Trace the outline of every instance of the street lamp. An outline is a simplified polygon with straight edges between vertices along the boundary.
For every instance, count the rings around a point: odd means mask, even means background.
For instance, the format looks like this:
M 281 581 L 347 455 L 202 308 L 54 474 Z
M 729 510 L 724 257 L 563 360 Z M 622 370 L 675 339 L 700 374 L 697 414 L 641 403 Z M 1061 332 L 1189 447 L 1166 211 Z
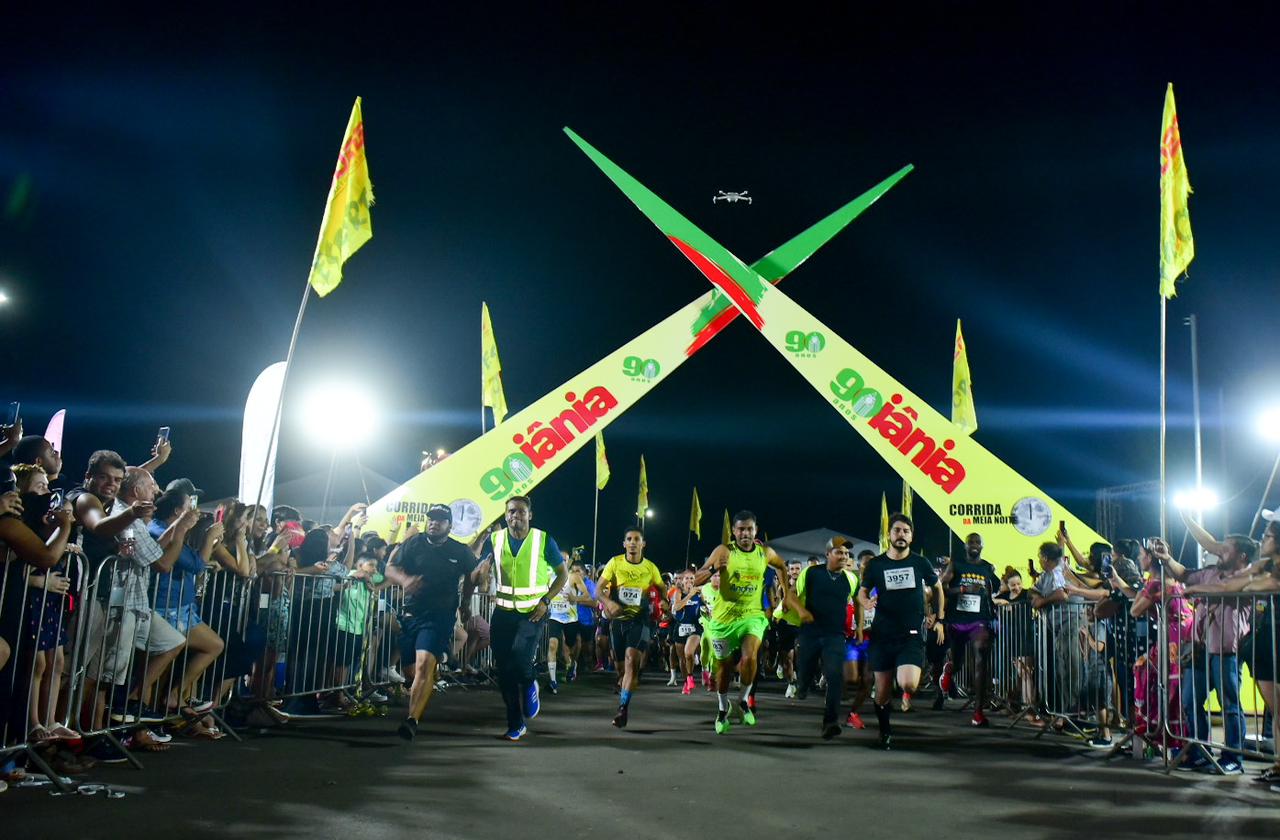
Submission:
M 0 290 L 0 307 L 9 303 L 10 299 L 6 293 L 2 290 Z
M 654 518 L 655 514 L 654 509 L 650 508 L 646 508 L 645 513 L 646 518 L 650 519 Z
M 368 494 L 357 447 L 371 439 L 379 424 L 376 404 L 368 392 L 361 386 L 352 382 L 331 381 L 314 387 L 302 402 L 304 427 L 314 442 L 330 450 L 331 457 L 322 504 L 321 520 L 327 518 L 329 500 L 338 453 L 347 450 L 353 452 L 365 498 L 368 503 Z
M 1199 487 L 1194 489 L 1176 493 L 1173 500 L 1176 507 L 1186 510 L 1193 510 L 1197 512 L 1214 508 L 1219 502 L 1219 498 L 1216 492 L 1211 489 L 1203 487 Z

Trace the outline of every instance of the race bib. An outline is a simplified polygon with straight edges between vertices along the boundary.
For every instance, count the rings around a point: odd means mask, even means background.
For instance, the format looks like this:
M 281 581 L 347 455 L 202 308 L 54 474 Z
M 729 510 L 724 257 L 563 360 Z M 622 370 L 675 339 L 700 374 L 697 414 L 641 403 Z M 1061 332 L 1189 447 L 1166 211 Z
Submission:
M 727 639 L 712 639 L 711 644 L 715 657 L 719 659 L 726 659 L 731 654 L 732 650 Z
M 259 600 L 259 609 L 268 609 L 270 606 L 270 594 L 266 593 L 261 593 Z
M 680 624 L 678 630 L 678 635 L 682 637 L 695 634 L 697 628 L 692 624 Z
M 639 606 L 641 603 L 642 589 L 635 587 L 621 587 L 619 591 L 619 601 L 626 606 Z
M 916 580 L 914 567 L 910 567 L 895 569 L 886 569 L 884 573 L 886 590 L 897 590 L 907 590 L 916 588 Z
M 980 612 L 981 606 L 981 601 L 980 596 L 973 594 L 961 594 L 959 597 L 957 607 L 959 611 L 971 613 L 976 613 Z

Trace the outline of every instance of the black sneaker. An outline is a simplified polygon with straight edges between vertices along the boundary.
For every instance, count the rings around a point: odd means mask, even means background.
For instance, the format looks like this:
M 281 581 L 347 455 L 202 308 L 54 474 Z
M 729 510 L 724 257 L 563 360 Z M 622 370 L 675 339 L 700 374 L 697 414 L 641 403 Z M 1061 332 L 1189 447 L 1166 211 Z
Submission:
M 821 736 L 824 740 L 831 740 L 842 733 L 842 728 L 838 722 L 830 721 L 823 724 Z
M 617 713 L 611 722 L 613 726 L 620 729 L 626 727 L 628 720 L 628 706 L 624 705 L 620 705 Z
M 936 695 L 934 700 L 931 705 L 932 710 L 936 711 L 940 711 L 944 709 L 945 700 L 945 696 L 940 690 Z
M 892 742 L 891 735 L 885 734 L 881 734 L 878 739 L 877 748 L 883 751 L 890 751 L 892 748 Z
M 399 727 L 398 732 L 399 737 L 408 742 L 412 742 L 415 738 L 418 726 L 418 721 L 411 717 L 406 717 Z
M 115 764 L 124 763 L 129 760 L 127 755 L 108 739 L 102 737 L 88 752 L 89 756 L 99 763 L 106 764 Z

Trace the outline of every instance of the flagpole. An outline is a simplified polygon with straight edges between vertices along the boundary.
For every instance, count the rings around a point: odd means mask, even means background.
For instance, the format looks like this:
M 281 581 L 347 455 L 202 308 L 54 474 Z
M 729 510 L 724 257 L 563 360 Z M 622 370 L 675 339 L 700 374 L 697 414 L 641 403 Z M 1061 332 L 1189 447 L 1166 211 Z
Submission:
M 367 506 L 371 504 L 371 502 L 364 475 L 363 474 L 363 467 L 358 455 L 358 451 L 355 451 L 354 455 L 360 479 L 365 500 Z
M 691 548 L 692 535 L 694 534 L 690 528 L 687 535 L 686 550 L 684 568 L 689 568 L 689 560 Z
M 309 272 L 300 306 L 295 321 L 286 357 L 271 433 L 268 439 L 268 444 L 255 505 L 255 511 L 260 508 L 265 490 L 265 485 L 268 471 L 272 462 L 277 444 L 277 436 L 282 416 L 284 398 L 299 336 L 300 328 L 308 303 L 312 286 Z M 270 512 L 266 513 L 270 522 Z
M 324 524 L 327 518 L 328 506 L 337 457 L 337 447 L 335 446 L 332 451 L 331 460 L 328 472 L 324 494 L 322 501 L 320 524 Z
M 1190 329 L 1193 399 L 1195 474 L 1195 484 L 1197 496 L 1195 520 L 1198 525 L 1203 525 L 1203 511 L 1200 506 L 1202 502 L 1203 467 L 1200 400 L 1198 353 L 1198 329 L 1197 316 L 1192 314 L 1185 320 Z
M 1162 293 L 1160 299 L 1160 403 L 1159 426 L 1159 531 L 1162 539 L 1167 539 L 1167 513 L 1166 509 L 1167 487 L 1166 461 L 1166 371 L 1167 331 L 1167 300 Z
M 592 563 L 595 567 L 595 569 L 598 573 L 599 567 L 597 556 L 598 532 L 599 504 L 599 487 L 596 483 L 593 528 L 592 559 Z

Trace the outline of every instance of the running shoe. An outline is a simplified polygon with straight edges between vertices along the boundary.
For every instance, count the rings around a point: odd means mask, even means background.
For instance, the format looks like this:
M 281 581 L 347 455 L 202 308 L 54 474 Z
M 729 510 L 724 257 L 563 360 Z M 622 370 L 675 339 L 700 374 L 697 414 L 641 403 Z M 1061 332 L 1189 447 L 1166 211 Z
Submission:
M 553 695 L 557 695 L 558 691 L 559 683 L 555 680 L 549 680 L 549 689 Z
M 1243 767 L 1240 761 L 1236 759 L 1228 759 L 1219 762 L 1218 769 L 1221 775 L 1230 776 L 1243 775 Z
M 794 699 L 797 693 L 797 689 L 795 683 L 789 683 L 786 688 L 783 696 L 788 699 Z
M 1176 750 L 1171 756 L 1171 761 L 1175 762 L 1175 769 L 1183 771 L 1200 771 L 1210 766 L 1211 762 L 1203 752 L 1197 749 L 1195 753 L 1189 758 L 1180 764 L 1176 764 L 1181 755 L 1181 750 Z
M 675 672 L 670 672 L 669 679 L 666 685 L 669 687 L 673 687 L 677 685 L 677 678 Z
M 953 667 L 951 662 L 946 662 L 943 671 L 940 681 L 940 686 L 942 693 L 949 696 L 954 689 L 954 681 L 952 675 Z
M 858 713 L 851 711 L 848 716 L 847 720 L 847 724 L 855 729 L 860 730 L 865 729 L 865 724 Z
M 945 709 L 945 695 L 943 692 L 939 691 L 936 695 L 930 707 L 935 711 L 940 711 Z
M 376 690 L 368 695 L 368 700 L 375 703 L 385 703 L 389 702 L 389 697 L 384 693 Z
M 892 740 L 891 735 L 885 734 L 881 734 L 878 739 L 877 748 L 884 751 L 890 751 L 892 748 Z
M 509 730 L 503 735 L 503 738 L 509 741 L 518 741 L 527 733 L 527 729 L 523 724 L 517 728 Z
M 1087 744 L 1090 748 L 1097 749 L 1110 749 L 1113 745 L 1111 738 L 1104 738 L 1100 736 L 1096 736 L 1088 741 Z
M 162 744 L 171 742 L 173 740 L 173 736 L 161 730 L 148 728 L 145 731 L 153 741 Z
M 566 682 L 573 682 L 577 680 L 577 667 L 576 662 L 569 670 L 566 678 Z
M 186 706 L 191 708 L 196 714 L 203 714 L 213 709 L 214 705 L 213 701 L 209 700 L 201 700 L 194 698 L 187 700 Z
M 971 720 L 971 725 L 975 727 L 990 727 L 990 722 L 982 710 L 980 709 L 975 711 Z M 1110 746 L 1110 739 L 1107 739 L 1106 744 Z
M 524 696 L 523 709 L 525 718 L 530 719 L 536 718 L 540 710 L 539 682 L 535 679 L 526 691 Z
M 901 699 L 900 710 L 905 713 L 912 711 L 912 704 L 911 706 L 912 695 L 907 692 L 903 692 Z
M 382 678 L 389 682 L 399 685 L 406 684 L 406 679 L 398 670 L 395 666 L 388 666 L 382 670 Z
M 628 707 L 625 705 L 620 705 L 617 713 L 611 722 L 613 726 L 620 729 L 626 727 L 628 720 Z
M 418 721 L 411 717 L 406 717 L 397 730 L 400 738 L 408 742 L 412 742 L 415 738 L 418 726 Z
M 126 754 L 107 739 L 103 738 L 88 751 L 88 755 L 99 763 L 110 764 L 126 763 L 129 759 Z
M 1253 779 L 1254 782 L 1262 784 L 1269 784 L 1280 783 L 1280 767 L 1273 766 L 1264 770 Z
M 692 676 L 686 677 L 686 679 L 682 689 L 682 695 L 690 695 L 696 687 Z
M 822 727 L 821 737 L 825 740 L 830 740 L 840 735 L 842 731 L 840 724 L 834 721 L 829 722 L 825 722 Z
M 729 715 L 727 710 L 720 710 L 717 714 L 714 726 L 716 734 L 726 734 L 730 729 L 730 725 Z
M 748 726 L 752 726 L 756 725 L 756 717 L 751 703 L 747 701 L 738 701 L 743 723 Z
M 784 673 L 784 669 L 782 665 L 778 665 L 776 669 L 776 678 L 779 680 L 783 680 L 785 677 Z

